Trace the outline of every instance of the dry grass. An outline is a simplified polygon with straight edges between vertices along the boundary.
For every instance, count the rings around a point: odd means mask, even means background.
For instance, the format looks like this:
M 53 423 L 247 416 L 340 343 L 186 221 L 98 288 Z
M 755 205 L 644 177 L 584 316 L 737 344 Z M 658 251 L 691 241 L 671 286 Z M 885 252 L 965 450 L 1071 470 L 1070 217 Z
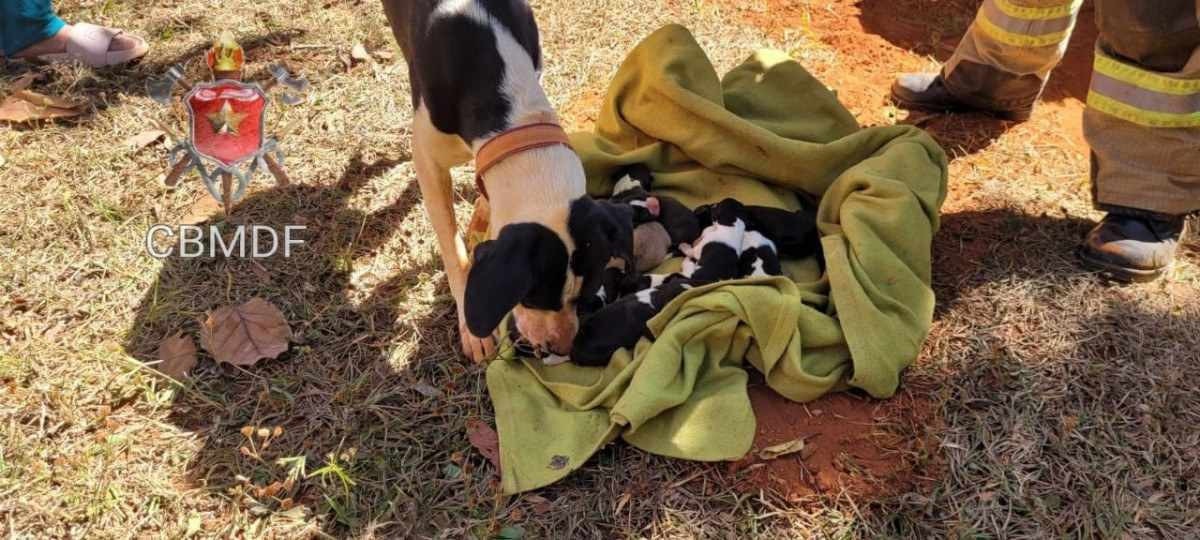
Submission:
M 1169 282 L 1137 287 L 1111 287 L 1080 271 L 1069 252 L 1092 218 L 1082 183 L 1087 159 L 1062 136 L 1053 110 L 1018 128 L 941 118 L 927 125 L 957 158 L 952 165 L 954 189 L 935 254 L 938 320 L 914 375 L 936 383 L 945 474 L 930 491 L 873 502 L 845 494 L 795 504 L 764 493 L 739 493 L 724 467 L 660 459 L 618 444 L 603 451 L 581 471 L 538 497 L 494 498 L 491 466 L 469 448 L 463 428 L 468 418 L 491 419 L 481 369 L 458 361 L 450 303 L 408 161 L 408 89 L 400 55 L 346 72 L 340 59 L 357 39 L 373 51 L 395 49 L 375 2 L 135 2 L 58 1 L 68 19 L 116 24 L 151 38 L 155 48 L 145 63 L 128 70 L 47 69 L 39 90 L 91 98 L 96 108 L 86 122 L 0 131 L 0 396 L 0 530 L 12 537 L 486 537 L 506 526 L 521 526 L 529 537 L 695 537 L 1002 536 L 1190 537 L 1200 527 L 1200 248 L 1193 240 Z M 161 186 L 161 148 L 132 153 L 118 142 L 171 115 L 143 96 L 144 81 L 174 62 L 192 59 L 218 30 L 232 23 L 248 49 L 253 73 L 277 57 L 309 75 L 315 86 L 309 103 L 283 112 L 274 122 L 293 131 L 284 142 L 296 188 L 278 189 L 262 179 L 231 220 L 217 215 L 210 223 L 308 224 L 308 244 L 291 260 L 153 260 L 141 245 L 150 224 L 181 220 L 200 195 L 198 182 L 174 192 Z M 843 69 L 888 71 L 886 60 L 925 66 L 931 60 L 899 49 L 874 68 L 811 25 L 782 36 L 743 24 L 737 1 L 536 1 L 548 62 L 545 79 L 552 101 L 581 125 L 625 52 L 642 36 L 666 21 L 684 22 L 725 69 L 759 45 L 785 46 L 824 77 Z M 268 297 L 285 311 L 301 341 L 284 358 L 247 371 L 215 366 L 206 358 L 185 385 L 173 384 L 146 367 L 159 340 L 177 329 L 192 333 L 205 310 L 256 296 Z M 861 120 L 881 121 L 884 87 L 849 104 Z M 270 444 L 240 433 L 244 426 L 283 427 Z M 791 2 L 817 14 L 845 10 L 852 2 Z M 255 489 L 293 479 L 276 498 L 256 496 Z M 472 192 L 467 171 L 459 171 L 462 213 Z M 10 84 L 27 66 L 8 64 L 0 85 Z M 897 423 L 889 437 L 916 428 Z M 439 389 L 430 398 L 419 382 Z

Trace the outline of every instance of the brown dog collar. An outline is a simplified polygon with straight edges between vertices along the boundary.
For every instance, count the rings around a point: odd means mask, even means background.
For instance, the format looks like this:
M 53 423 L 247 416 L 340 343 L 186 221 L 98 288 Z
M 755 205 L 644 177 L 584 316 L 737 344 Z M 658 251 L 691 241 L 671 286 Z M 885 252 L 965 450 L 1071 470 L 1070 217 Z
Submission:
M 484 173 L 497 164 L 506 159 L 520 153 L 531 150 L 560 144 L 570 148 L 569 138 L 560 125 L 553 123 L 535 123 L 514 128 L 500 133 L 482 146 L 475 156 L 477 190 L 484 198 L 488 197 L 483 178 Z

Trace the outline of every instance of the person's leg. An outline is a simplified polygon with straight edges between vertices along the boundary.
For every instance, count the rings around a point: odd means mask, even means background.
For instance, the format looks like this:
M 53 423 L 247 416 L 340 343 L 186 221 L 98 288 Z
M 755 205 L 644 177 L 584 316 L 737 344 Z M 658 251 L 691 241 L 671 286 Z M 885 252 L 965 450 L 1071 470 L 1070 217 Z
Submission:
M 900 76 L 893 88 L 893 95 L 900 105 L 912 108 L 947 110 L 976 110 L 993 112 L 1006 119 L 1026 120 L 1043 89 L 1050 72 L 1063 57 L 1082 0 L 986 0 L 951 58 L 938 74 L 908 74 Z
M 1100 33 L 1087 109 L 1084 114 L 1084 134 L 1091 148 L 1094 205 L 1110 214 L 1088 235 L 1080 255 L 1089 266 L 1106 270 L 1123 279 L 1152 279 L 1161 274 L 1173 259 L 1186 214 L 1200 210 L 1200 0 L 1161 0 L 1153 3 L 1130 0 L 1096 0 L 1097 22 Z
M 54 37 L 66 26 L 65 22 L 56 15 L 51 6 L 49 0 L 2 0 L 0 4 L 0 50 L 7 56 L 12 56 L 29 47 Z
M 0 0 L 0 55 L 12 58 L 31 58 L 43 61 L 81 61 L 90 66 L 102 66 L 123 63 L 139 58 L 148 51 L 148 44 L 139 37 L 115 29 L 86 24 L 68 25 L 55 14 L 48 0 Z

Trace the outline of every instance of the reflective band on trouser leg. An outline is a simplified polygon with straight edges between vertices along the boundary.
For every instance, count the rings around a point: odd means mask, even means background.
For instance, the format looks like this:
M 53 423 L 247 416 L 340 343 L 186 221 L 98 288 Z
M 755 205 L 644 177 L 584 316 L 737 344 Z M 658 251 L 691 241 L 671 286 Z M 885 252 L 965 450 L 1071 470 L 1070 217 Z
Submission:
M 1178 78 L 1143 69 L 1117 61 L 1098 48 L 1096 52 L 1092 83 L 1088 98 L 1089 107 L 1129 122 L 1148 127 L 1175 128 L 1200 127 L 1200 78 Z
M 977 15 L 975 24 L 981 31 L 997 41 L 1015 47 L 1044 47 L 1058 44 L 1066 40 L 1074 23 L 1075 16 L 1082 4 L 1082 0 L 1076 0 L 1066 3 L 1056 3 L 1042 7 L 1017 5 L 1013 0 L 986 0 Z
M 1050 72 L 1063 57 L 1082 0 L 985 0 L 971 26 L 943 71 L 948 88 L 960 97 L 1001 109 L 1009 109 L 1032 105 L 1040 93 Z

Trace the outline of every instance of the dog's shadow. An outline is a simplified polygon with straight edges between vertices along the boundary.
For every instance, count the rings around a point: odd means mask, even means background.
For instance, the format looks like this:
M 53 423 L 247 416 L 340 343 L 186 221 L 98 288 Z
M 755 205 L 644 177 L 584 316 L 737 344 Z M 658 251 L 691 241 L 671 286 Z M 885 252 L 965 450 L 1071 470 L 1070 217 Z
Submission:
M 370 213 L 350 208 L 350 200 L 364 185 L 399 162 L 364 163 L 356 157 L 336 185 L 324 186 L 296 184 L 252 194 L 236 206 L 232 220 L 217 218 L 201 225 L 229 228 L 232 221 L 278 228 L 303 223 L 305 245 L 294 247 L 292 256 L 263 259 L 170 257 L 164 260 L 160 275 L 144 296 L 126 339 L 127 352 L 145 362 L 154 361 L 160 341 L 178 330 L 195 339 L 205 312 L 260 296 L 282 309 L 295 335 L 289 352 L 248 369 L 216 364 L 202 350 L 200 363 L 176 390 L 169 421 L 201 441 L 187 465 L 187 484 L 228 505 L 220 513 L 243 513 L 278 524 L 296 523 L 298 536 L 315 527 L 335 536 L 387 521 L 384 529 L 402 536 L 440 526 L 421 505 L 455 491 L 469 503 L 480 500 L 490 509 L 487 482 L 472 483 L 472 477 L 490 474 L 469 451 L 464 435 L 466 419 L 486 415 L 480 368 L 466 364 L 458 354 L 455 316 L 432 241 L 405 229 L 406 221 L 423 220 L 415 178 L 392 205 Z M 390 242 L 403 242 L 397 265 L 381 264 L 375 255 Z M 378 269 L 378 280 L 362 275 Z

